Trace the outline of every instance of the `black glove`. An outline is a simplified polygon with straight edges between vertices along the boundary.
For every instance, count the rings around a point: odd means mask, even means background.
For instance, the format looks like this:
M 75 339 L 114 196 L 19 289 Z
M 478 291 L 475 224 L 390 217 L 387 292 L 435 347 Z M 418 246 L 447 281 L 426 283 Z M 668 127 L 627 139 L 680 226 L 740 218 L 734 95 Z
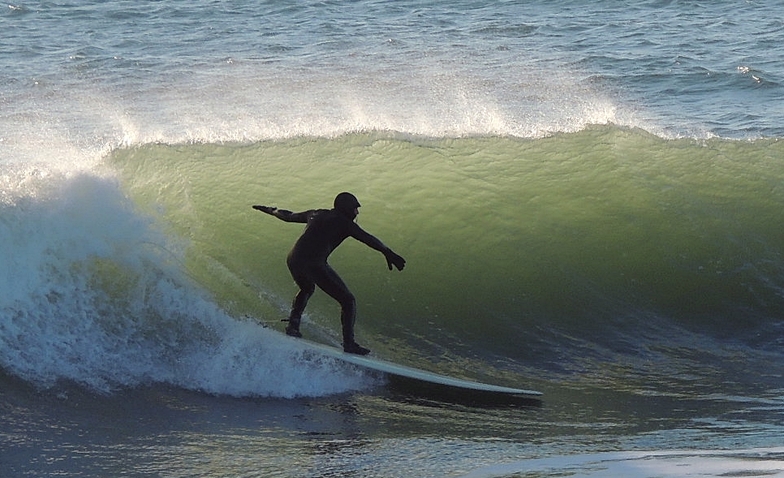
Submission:
M 390 250 L 385 255 L 388 264 L 389 270 L 393 270 L 393 265 L 401 272 L 405 266 L 406 262 L 404 258 Z
M 274 215 L 277 208 L 273 207 L 266 206 L 260 205 L 254 205 L 252 208 L 271 215 Z

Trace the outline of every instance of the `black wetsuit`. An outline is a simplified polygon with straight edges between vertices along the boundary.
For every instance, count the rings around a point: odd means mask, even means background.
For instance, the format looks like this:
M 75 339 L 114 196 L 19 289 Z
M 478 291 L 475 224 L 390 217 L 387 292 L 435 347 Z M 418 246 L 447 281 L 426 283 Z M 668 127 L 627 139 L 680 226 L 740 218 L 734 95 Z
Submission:
M 355 222 L 343 213 L 335 209 L 319 209 L 292 214 L 285 219 L 289 222 L 306 222 L 307 226 L 288 255 L 287 264 L 294 280 L 300 289 L 294 300 L 290 316 L 291 326 L 298 328 L 304 309 L 317 286 L 337 301 L 341 307 L 341 321 L 344 344 L 354 342 L 354 326 L 356 315 L 356 301 L 354 296 L 337 273 L 327 263 L 328 256 L 348 237 L 352 237 L 379 251 L 385 252 L 390 250 L 378 239 L 365 231 Z
M 310 210 L 298 213 L 266 206 L 252 206 L 256 209 L 276 217 L 286 222 L 307 223 L 305 230 L 297 241 L 288 255 L 287 264 L 293 278 L 300 289 L 294 299 L 286 333 L 293 336 L 302 337 L 299 329 L 302 314 L 317 285 L 340 304 L 344 350 L 353 353 L 365 354 L 370 351 L 356 344 L 354 337 L 354 324 L 356 316 L 356 299 L 340 277 L 327 263 L 328 256 L 348 237 L 352 237 L 383 253 L 390 270 L 394 267 L 401 271 L 405 265 L 405 259 L 395 253 L 374 236 L 366 232 L 354 221 L 358 213 L 359 204 L 355 197 L 349 193 L 342 193 L 335 199 L 336 207 L 330 210 L 324 209 Z
M 337 301 L 341 307 L 341 321 L 344 343 L 354 342 L 354 324 L 356 316 L 356 302 L 355 298 L 338 274 L 329 265 L 327 261 L 329 255 L 349 236 L 366 243 L 380 242 L 339 211 L 319 209 L 299 213 L 305 217 L 307 224 L 304 232 L 294 245 L 287 258 L 287 264 L 293 278 L 300 289 L 294 300 L 289 318 L 293 325 L 298 325 L 308 301 L 317 286 Z

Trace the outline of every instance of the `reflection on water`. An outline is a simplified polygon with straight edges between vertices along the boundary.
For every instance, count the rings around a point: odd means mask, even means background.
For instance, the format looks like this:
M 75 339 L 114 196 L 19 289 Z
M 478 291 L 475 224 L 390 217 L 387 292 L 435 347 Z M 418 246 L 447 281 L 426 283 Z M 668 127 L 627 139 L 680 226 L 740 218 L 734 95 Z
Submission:
M 784 401 L 771 396 L 765 403 L 725 399 L 695 400 L 642 396 L 567 387 L 545 389 L 545 400 L 540 407 L 477 407 L 420 399 L 384 389 L 312 399 L 239 399 L 211 396 L 164 386 L 124 391 L 111 396 L 97 396 L 69 386 L 47 391 L 37 390 L 6 377 L 0 396 L 0 468 L 5 476 L 35 475 L 94 476 L 136 476 L 361 477 L 460 476 L 472 477 L 581 475 L 590 476 L 676 476 L 674 470 L 722 470 L 733 472 L 784 470 L 782 450 L 774 448 L 784 429 Z M 740 455 L 732 450 L 753 450 Z M 756 420 L 767 420 L 764 429 Z

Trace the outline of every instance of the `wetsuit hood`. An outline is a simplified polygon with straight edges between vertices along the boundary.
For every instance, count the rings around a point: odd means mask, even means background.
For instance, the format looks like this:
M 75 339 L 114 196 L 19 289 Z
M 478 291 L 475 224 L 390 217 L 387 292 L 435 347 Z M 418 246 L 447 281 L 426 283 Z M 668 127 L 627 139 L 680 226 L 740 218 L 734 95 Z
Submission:
M 362 206 L 361 205 L 356 197 L 352 194 L 348 192 L 342 192 L 337 195 L 334 201 L 334 209 L 353 220 L 356 218 L 357 213 L 356 209 Z

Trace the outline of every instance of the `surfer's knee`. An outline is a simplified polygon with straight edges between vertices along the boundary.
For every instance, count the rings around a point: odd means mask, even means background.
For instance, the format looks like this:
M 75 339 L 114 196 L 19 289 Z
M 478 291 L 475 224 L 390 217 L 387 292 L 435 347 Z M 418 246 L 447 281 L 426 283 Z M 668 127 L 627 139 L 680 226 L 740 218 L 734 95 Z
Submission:
M 349 291 L 345 291 L 338 299 L 342 309 L 352 311 L 356 310 L 356 299 L 354 295 Z
M 308 296 L 312 296 L 315 291 L 316 285 L 311 283 L 309 284 L 301 284 L 299 285 L 300 289 L 300 293 L 301 293 Z
M 356 307 L 356 299 L 354 295 L 350 292 L 347 292 L 346 295 L 345 300 L 344 298 L 345 303 L 352 307 Z
M 300 289 L 295 296 L 294 300 L 295 304 L 302 304 L 306 304 L 315 291 L 315 287 L 304 287 L 300 285 Z

